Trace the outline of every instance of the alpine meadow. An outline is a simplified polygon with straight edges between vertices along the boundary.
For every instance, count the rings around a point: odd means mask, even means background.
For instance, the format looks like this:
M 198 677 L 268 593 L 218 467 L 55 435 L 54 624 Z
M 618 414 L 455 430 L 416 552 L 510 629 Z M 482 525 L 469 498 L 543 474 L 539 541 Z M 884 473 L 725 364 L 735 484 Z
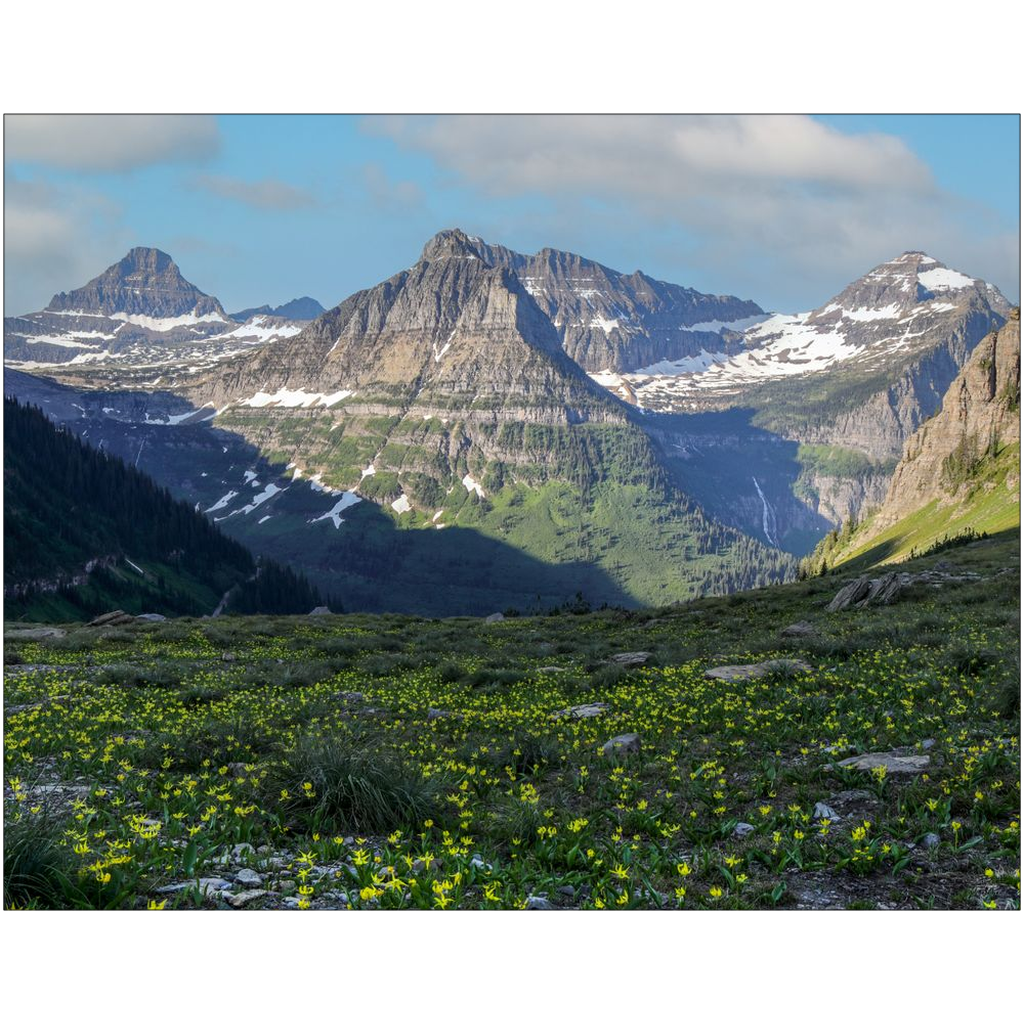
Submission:
M 105 115 L 7 114 L 5 127 L 4 510 L 4 908 L 217 911 L 416 910 L 1020 910 L 1020 342 L 1019 117 L 1007 115 Z

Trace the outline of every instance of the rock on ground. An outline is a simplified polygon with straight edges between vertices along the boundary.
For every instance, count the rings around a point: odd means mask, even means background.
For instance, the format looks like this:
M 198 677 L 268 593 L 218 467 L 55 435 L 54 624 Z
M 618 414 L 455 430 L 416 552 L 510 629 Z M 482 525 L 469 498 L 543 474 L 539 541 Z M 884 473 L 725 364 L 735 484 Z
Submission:
M 91 627 L 108 626 L 115 626 L 128 624 L 134 621 L 134 617 L 130 615 L 122 610 L 115 610 L 98 616 L 86 624 Z
M 639 651 L 637 652 L 626 652 L 614 655 L 610 659 L 611 663 L 628 666 L 645 664 L 652 656 L 651 652 Z
M 553 717 L 559 718 L 566 717 L 578 719 L 595 717 L 602 714 L 610 708 L 610 705 L 604 702 L 597 702 L 593 703 L 570 707 L 554 713 Z
M 924 770 L 930 763 L 930 757 L 926 755 L 897 755 L 886 752 L 871 752 L 848 758 L 836 763 L 833 767 L 842 768 L 850 768 L 865 771 L 869 771 L 882 767 L 886 768 L 886 774 L 915 774 Z
M 271 891 L 260 889 L 250 889 L 246 891 L 237 893 L 226 893 L 224 898 L 228 904 L 237 909 L 241 909 L 248 904 L 266 896 L 272 895 Z
M 602 749 L 605 754 L 632 754 L 639 753 L 642 747 L 640 736 L 634 732 L 617 736 L 609 740 L 603 745 Z
M 249 868 L 242 868 L 235 875 L 237 882 L 249 888 L 256 887 L 262 884 L 263 880 L 263 876 Z
M 545 898 L 537 896 L 528 896 L 527 901 L 526 910 L 553 910 L 557 909 L 554 904 Z
M 730 681 L 735 680 L 745 680 L 759 678 L 774 673 L 788 673 L 807 672 L 811 671 L 811 666 L 801 659 L 773 659 L 759 663 L 744 665 L 733 665 L 719 666 L 709 669 L 705 673 L 705 678 Z
M 870 582 L 865 576 L 843 586 L 837 593 L 826 609 L 830 612 L 842 611 L 860 603 L 866 598 L 870 591 Z
M 805 620 L 801 620 L 785 627 L 780 631 L 780 635 L 785 638 L 799 638 L 816 636 L 818 631 L 813 624 Z

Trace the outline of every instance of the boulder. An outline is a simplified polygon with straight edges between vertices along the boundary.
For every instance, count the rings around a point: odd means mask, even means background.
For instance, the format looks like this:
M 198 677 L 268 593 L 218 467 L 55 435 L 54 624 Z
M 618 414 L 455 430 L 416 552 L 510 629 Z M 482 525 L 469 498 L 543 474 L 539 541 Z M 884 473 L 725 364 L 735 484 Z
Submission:
M 158 613 L 144 613 L 136 616 L 136 618 L 144 621 L 159 622 L 167 621 L 167 617 Z
M 743 821 L 737 823 L 733 831 L 733 835 L 738 838 L 744 838 L 752 833 L 756 829 L 753 825 Z
M 800 638 L 817 636 L 818 632 L 814 625 L 809 622 L 802 620 L 784 627 L 780 632 L 780 636 L 784 638 Z
M 603 745 L 602 750 L 606 755 L 633 754 L 640 753 L 642 746 L 640 736 L 635 733 L 629 733 L 616 736 L 609 740 Z
M 488 615 L 485 619 L 485 623 L 490 624 L 496 623 L 504 621 L 504 616 L 502 613 L 499 612 Z
M 627 666 L 642 665 L 646 663 L 652 656 L 651 652 L 637 651 L 639 652 L 626 652 L 614 655 L 610 659 L 611 663 Z
M 567 717 L 577 719 L 591 718 L 601 715 L 610 708 L 610 705 L 604 702 L 597 702 L 593 703 L 570 707 L 554 713 L 553 717 L 558 718 Z
M 128 624 L 134 621 L 134 617 L 121 610 L 115 610 L 98 616 L 86 624 L 91 627 L 110 626 L 118 626 Z
M 831 612 L 842 611 L 860 603 L 868 596 L 871 588 L 870 580 L 866 577 L 862 577 L 843 586 L 837 593 L 829 605 L 827 610 Z
M 896 755 L 890 752 L 872 752 L 850 757 L 836 763 L 833 767 L 854 769 L 864 771 L 871 771 L 880 767 L 885 767 L 887 774 L 916 774 L 924 770 L 930 763 L 930 757 L 926 755 L 916 755 L 906 756 Z
M 825 819 L 832 821 L 841 820 L 839 814 L 827 804 L 823 802 L 817 802 L 814 808 L 813 817 L 818 820 Z
M 756 679 L 774 673 L 791 674 L 811 671 L 811 666 L 801 659 L 772 659 L 763 662 L 745 665 L 731 665 L 719 666 L 709 669 L 705 673 L 705 678 L 728 681 Z
M 309 616 L 319 616 L 332 614 L 330 610 L 327 606 L 317 606 L 308 613 Z

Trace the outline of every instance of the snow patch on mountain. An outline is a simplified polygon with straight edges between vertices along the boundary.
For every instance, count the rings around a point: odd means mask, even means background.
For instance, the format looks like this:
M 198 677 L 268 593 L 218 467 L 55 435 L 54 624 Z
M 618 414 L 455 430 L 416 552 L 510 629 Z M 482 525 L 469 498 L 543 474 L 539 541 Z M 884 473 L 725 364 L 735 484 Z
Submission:
M 238 494 L 238 492 L 232 490 L 223 496 L 211 507 L 205 510 L 208 513 L 214 512 L 226 507 Z
M 436 341 L 432 345 L 434 359 L 435 363 L 439 363 L 449 348 L 455 335 L 457 328 L 452 330 L 442 347 L 438 350 Z
M 716 363 L 727 361 L 730 357 L 726 352 L 709 352 L 702 348 L 698 355 L 675 360 L 663 360 L 637 370 L 636 375 L 662 375 L 671 376 L 686 373 L 700 372 L 707 369 Z M 622 379 L 619 375 L 610 374 L 602 376 L 618 377 L 614 384 L 622 384 Z M 597 379 L 596 375 L 591 375 L 597 382 L 607 386 L 612 386 Z
M 959 272 L 948 268 L 942 267 L 918 273 L 918 280 L 928 291 L 953 291 L 974 286 L 974 280 Z
M 346 491 L 335 505 L 329 510 L 322 515 L 311 520 L 311 524 L 330 519 L 334 524 L 337 530 L 344 520 L 341 517 L 341 513 L 346 509 L 363 500 L 363 499 L 354 492 L 350 491 Z
M 259 392 L 239 404 L 255 408 L 273 407 L 292 408 L 329 407 L 356 393 L 354 391 L 342 390 L 330 394 L 318 393 L 308 393 L 301 389 L 291 390 L 282 387 L 275 393 Z
M 286 324 L 275 326 L 266 322 L 267 318 L 262 316 L 257 316 L 228 332 L 216 336 L 210 340 L 221 340 L 231 338 L 255 338 L 262 341 L 291 337 L 299 333 L 304 328 L 297 324 Z
M 142 314 L 132 314 L 121 312 L 115 312 L 108 315 L 110 319 L 120 320 L 158 333 L 170 331 L 183 326 L 190 326 L 205 323 L 229 323 L 223 316 L 217 313 L 208 313 L 197 316 L 194 312 L 175 317 L 153 317 Z
M 741 332 L 770 318 L 770 314 L 759 314 L 727 322 L 716 320 L 708 321 L 680 327 L 680 330 L 718 333 L 724 330 Z
M 481 498 L 485 498 L 485 493 L 481 485 L 473 478 L 471 474 L 467 473 L 462 480 L 462 484 L 466 488 L 467 492 L 474 492 Z

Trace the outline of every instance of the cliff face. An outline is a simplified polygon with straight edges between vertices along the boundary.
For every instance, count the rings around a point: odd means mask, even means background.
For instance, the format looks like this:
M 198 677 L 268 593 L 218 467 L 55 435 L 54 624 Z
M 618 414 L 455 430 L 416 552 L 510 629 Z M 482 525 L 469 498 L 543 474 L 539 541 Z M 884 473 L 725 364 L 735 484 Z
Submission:
M 806 477 L 806 483 L 811 493 L 808 499 L 809 506 L 819 515 L 829 522 L 836 525 L 851 518 L 859 517 L 862 510 L 876 507 L 885 499 L 890 477 L 880 472 L 851 478 L 809 473 Z
M 258 393 L 302 392 L 351 396 L 350 409 L 386 402 L 421 409 L 515 409 L 517 419 L 575 422 L 587 419 L 624 422 L 626 410 L 567 357 L 551 322 L 508 265 L 489 263 L 471 239 L 459 232 L 447 232 L 431 240 L 415 266 L 370 289 L 357 293 L 294 336 L 271 344 L 256 353 L 228 362 L 197 384 L 195 395 L 218 406 L 247 400 Z
M 957 502 L 969 486 L 973 471 L 984 458 L 1020 441 L 1020 326 L 1019 308 L 1011 311 L 1005 326 L 983 338 L 944 396 L 940 411 L 910 438 L 895 471 L 884 502 L 874 521 L 874 529 L 880 530 L 936 499 L 943 503 Z

